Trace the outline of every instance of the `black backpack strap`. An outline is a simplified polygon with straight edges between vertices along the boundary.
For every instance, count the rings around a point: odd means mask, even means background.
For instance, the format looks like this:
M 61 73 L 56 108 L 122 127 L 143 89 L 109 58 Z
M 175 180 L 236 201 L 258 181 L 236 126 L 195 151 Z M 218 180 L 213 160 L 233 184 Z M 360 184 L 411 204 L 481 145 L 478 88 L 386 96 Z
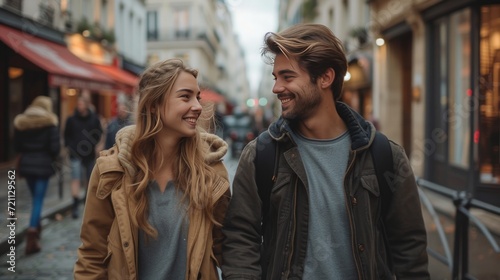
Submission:
M 385 225 L 385 221 L 392 198 L 392 189 L 390 188 L 391 178 L 393 178 L 393 158 L 390 143 L 385 135 L 377 131 L 373 142 L 370 148 L 379 186 L 380 194 L 381 211 L 380 216 L 380 224 L 386 250 L 387 254 L 387 264 L 391 271 L 393 271 L 393 261 L 390 244 Z
M 381 216 L 384 217 L 386 216 L 392 197 L 392 191 L 389 185 L 390 183 L 390 179 L 393 174 L 393 160 L 391 147 L 388 138 L 383 134 L 377 131 L 373 142 L 370 148 L 379 186 L 381 199 Z
M 263 229 L 265 226 L 268 215 L 270 204 L 270 197 L 273 184 L 273 175 L 275 167 L 276 141 L 271 138 L 268 131 L 264 131 L 257 137 L 256 148 L 256 152 L 254 161 L 255 169 L 255 178 L 259 196 L 262 202 L 262 207 Z

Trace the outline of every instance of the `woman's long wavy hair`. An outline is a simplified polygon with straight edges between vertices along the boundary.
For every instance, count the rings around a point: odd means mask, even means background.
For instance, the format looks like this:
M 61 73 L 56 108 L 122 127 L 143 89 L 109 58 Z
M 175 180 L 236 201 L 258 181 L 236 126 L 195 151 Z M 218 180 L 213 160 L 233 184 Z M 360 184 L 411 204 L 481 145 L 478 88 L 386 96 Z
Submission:
M 208 146 L 205 146 L 200 133 L 205 130 L 198 125 L 194 137 L 183 138 L 180 142 L 177 156 L 172 159 L 161 159 L 160 163 L 156 163 L 156 155 L 162 154 L 161 148 L 155 137 L 161 130 L 163 126 L 160 115 L 168 95 L 171 91 L 176 80 L 182 72 L 189 73 L 196 78 L 198 74 L 197 70 L 189 68 L 179 59 L 170 59 L 155 64 L 146 69 L 141 76 L 138 88 L 139 100 L 137 110 L 136 129 L 131 151 L 131 159 L 137 168 L 136 175 L 133 179 L 135 183 L 130 194 L 132 199 L 136 201 L 136 208 L 132 210 L 132 222 L 151 237 L 157 237 L 157 231 L 148 221 L 148 203 L 146 190 L 150 182 L 154 178 L 153 173 L 158 167 L 162 165 L 164 160 L 174 160 L 174 178 L 176 187 L 184 193 L 183 200 L 188 200 L 188 213 L 195 211 L 201 211 L 204 217 L 216 224 L 213 213 L 214 205 L 209 186 L 213 184 L 216 176 L 214 170 L 205 161 L 205 155 L 208 151 Z

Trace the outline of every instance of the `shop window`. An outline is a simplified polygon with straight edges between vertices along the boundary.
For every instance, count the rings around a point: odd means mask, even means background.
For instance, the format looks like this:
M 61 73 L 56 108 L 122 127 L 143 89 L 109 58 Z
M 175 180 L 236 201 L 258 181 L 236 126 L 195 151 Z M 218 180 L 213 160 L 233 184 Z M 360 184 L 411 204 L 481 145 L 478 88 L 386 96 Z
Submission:
M 470 10 L 467 9 L 454 14 L 450 17 L 449 50 L 449 96 L 448 133 L 449 137 L 448 156 L 449 163 L 458 167 L 469 168 L 470 136 L 470 115 L 471 111 L 469 107 L 470 103 L 469 101 L 472 96 L 471 83 L 471 35 Z
M 39 6 L 39 17 L 38 21 L 42 24 L 49 26 L 53 26 L 54 21 L 54 17 L 55 9 L 50 4 L 40 3 Z
M 108 17 L 108 12 L 109 14 L 108 7 L 108 1 L 106 0 L 102 0 L 100 10 L 100 21 L 101 25 L 107 29 L 109 28 Z
M 436 95 L 433 110 L 438 117 L 435 117 L 435 123 L 434 132 L 439 132 L 443 135 L 447 135 L 448 132 L 446 113 L 448 106 L 448 84 L 447 80 L 448 74 L 448 66 L 447 62 L 448 44 L 447 36 L 448 32 L 448 23 L 444 20 L 440 20 L 435 23 L 434 43 L 436 42 L 435 52 L 436 60 L 435 60 L 438 64 L 436 68 L 436 73 L 434 82 Z M 447 149 L 447 145 L 445 141 L 436 141 L 436 148 L 434 156 L 435 159 L 442 162 L 446 161 Z
M 13 124 L 14 119 L 18 114 L 22 113 L 25 108 L 23 102 L 25 97 L 23 94 L 23 82 L 24 70 L 20 68 L 8 67 L 9 79 L 9 83 L 8 102 L 9 106 L 7 123 Z M 14 125 L 9 126 L 8 143 L 14 143 Z M 7 157 L 12 159 L 15 155 L 14 149 L 7 149 Z
M 492 184 L 496 184 L 500 183 L 500 80 L 500 19 L 498 16 L 500 13 L 500 5 L 482 6 L 480 17 L 480 27 L 479 66 L 480 70 L 479 105 L 479 130 L 477 139 L 479 152 L 480 176 L 481 183 Z
M 4 3 L 4 7 L 11 9 L 18 12 L 22 12 L 23 2 L 23 0 L 6 0 Z
M 147 14 L 147 39 L 151 41 L 153 40 L 157 40 L 158 38 L 158 28 L 157 11 L 148 11 Z
M 464 9 L 432 22 L 432 33 L 434 45 L 433 50 L 434 62 L 433 67 L 434 74 L 432 78 L 433 88 L 436 93 L 433 98 L 433 111 L 435 124 L 431 134 L 436 135 L 447 136 L 432 139 L 433 157 L 436 160 L 464 170 L 469 168 L 470 140 L 471 136 L 470 127 L 470 103 L 472 94 L 471 85 L 471 30 L 470 9 Z
M 174 19 L 175 37 L 178 38 L 188 38 L 189 36 L 189 12 L 187 8 L 176 8 L 174 11 Z

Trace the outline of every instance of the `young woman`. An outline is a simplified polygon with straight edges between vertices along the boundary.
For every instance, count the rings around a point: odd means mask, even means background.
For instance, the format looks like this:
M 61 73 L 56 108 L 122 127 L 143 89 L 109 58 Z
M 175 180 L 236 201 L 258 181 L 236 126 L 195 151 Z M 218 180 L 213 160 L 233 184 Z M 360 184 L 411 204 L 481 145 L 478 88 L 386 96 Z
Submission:
M 38 253 L 41 249 L 40 239 L 41 235 L 41 216 L 43 203 L 50 177 L 55 174 L 54 163 L 60 151 L 60 141 L 58 125 L 58 118 L 52 111 L 52 102 L 49 96 L 37 96 L 30 105 L 23 113 L 16 116 L 14 120 L 15 134 L 15 146 L 16 150 L 20 155 L 17 172 L 26 179 L 32 198 L 32 207 L 31 216 L 27 233 L 27 240 L 25 252 L 27 254 Z
M 158 63 L 145 70 L 139 81 L 139 99 L 136 125 L 123 128 L 117 134 L 115 147 L 100 153 L 91 176 L 81 231 L 82 244 L 78 250 L 78 259 L 75 266 L 75 279 L 218 279 L 217 267 L 220 263 L 221 226 L 229 200 L 229 184 L 227 172 L 221 160 L 227 150 L 227 144 L 218 136 L 206 133 L 197 123 L 202 113 L 200 102 L 200 91 L 197 81 L 197 71 L 186 67 L 181 60 L 173 59 Z

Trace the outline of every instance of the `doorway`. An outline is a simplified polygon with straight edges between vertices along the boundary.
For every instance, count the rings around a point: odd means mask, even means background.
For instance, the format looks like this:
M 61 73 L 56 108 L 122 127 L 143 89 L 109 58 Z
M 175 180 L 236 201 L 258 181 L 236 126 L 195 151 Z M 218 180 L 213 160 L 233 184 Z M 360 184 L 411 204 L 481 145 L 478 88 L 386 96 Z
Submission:
M 394 59 L 398 62 L 394 65 L 399 73 L 396 77 L 398 77 L 400 81 L 392 81 L 397 85 L 395 89 L 396 93 L 400 95 L 397 99 L 400 100 L 401 112 L 400 110 L 401 121 L 399 122 L 401 126 L 400 133 L 401 144 L 404 148 L 408 156 L 412 149 L 412 143 L 413 139 L 412 130 L 412 97 L 413 55 L 412 51 L 413 49 L 413 33 L 409 31 L 390 39 L 391 50 L 394 50 Z

